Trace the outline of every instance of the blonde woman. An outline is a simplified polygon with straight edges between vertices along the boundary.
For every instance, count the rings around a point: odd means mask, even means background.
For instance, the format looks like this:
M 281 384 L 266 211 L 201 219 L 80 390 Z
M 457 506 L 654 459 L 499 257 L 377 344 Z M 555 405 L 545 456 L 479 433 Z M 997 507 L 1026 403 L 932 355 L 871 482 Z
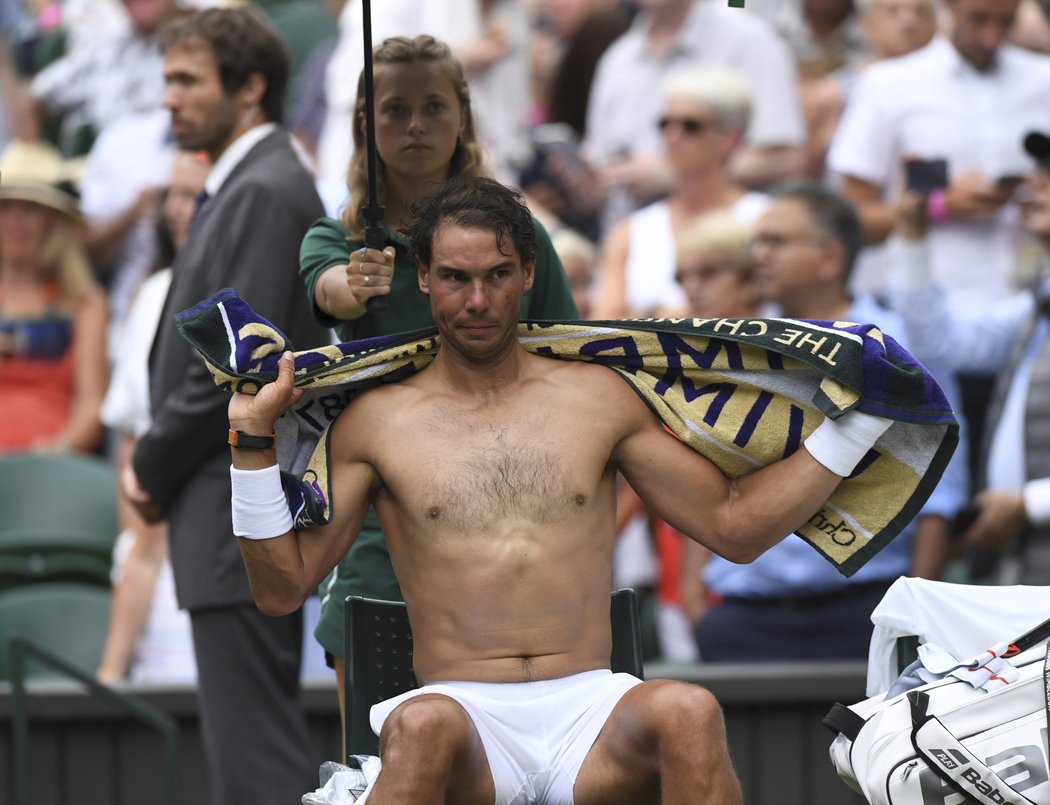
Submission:
M 378 200 L 385 207 L 385 249 L 364 249 L 362 210 L 369 196 L 365 150 L 364 83 L 359 81 L 353 131 L 354 149 L 349 171 L 350 202 L 340 220 L 323 218 L 310 229 L 301 245 L 300 270 L 318 322 L 335 329 L 341 340 L 353 340 L 412 330 L 433 325 L 429 300 L 418 288 L 416 268 L 409 260 L 407 242 L 400 233 L 415 201 L 434 192 L 450 177 L 473 177 L 484 173 L 465 72 L 444 42 L 425 36 L 388 38 L 373 51 Z M 321 616 L 315 634 L 333 665 L 342 698 L 343 602 L 351 594 L 398 601 L 402 597 L 376 516 L 371 510 L 354 546 L 321 587 Z M 536 221 L 537 251 L 534 286 L 523 298 L 521 318 L 546 319 L 578 318 L 567 279 L 545 229 Z M 387 311 L 367 311 L 368 298 L 386 296 Z
M 83 226 L 75 195 L 58 152 L 45 143 L 13 141 L 0 157 L 0 382 L 0 452 L 39 450 L 94 451 L 103 436 L 99 413 L 107 382 L 105 339 L 107 308 L 104 294 L 94 281 L 82 244 Z
M 663 103 L 657 124 L 661 132 L 667 159 L 673 174 L 673 186 L 669 196 L 634 212 L 612 230 L 603 242 L 599 291 L 594 315 L 600 319 L 685 313 L 686 299 L 675 281 L 675 240 L 698 218 L 714 211 L 726 211 L 740 221 L 753 222 L 770 203 L 766 195 L 747 190 L 732 177 L 728 164 L 741 143 L 751 115 L 752 89 L 744 75 L 723 66 L 685 67 L 669 75 L 661 89 Z

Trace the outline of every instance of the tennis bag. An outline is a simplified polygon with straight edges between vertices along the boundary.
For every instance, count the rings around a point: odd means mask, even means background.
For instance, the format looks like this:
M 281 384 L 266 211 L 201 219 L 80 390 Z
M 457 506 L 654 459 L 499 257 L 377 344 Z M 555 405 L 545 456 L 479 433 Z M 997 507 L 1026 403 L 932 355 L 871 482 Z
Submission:
M 986 692 L 955 676 L 948 676 L 888 698 L 881 694 L 850 706 L 835 704 L 823 722 L 837 734 L 830 748 L 831 760 L 842 779 L 874 805 L 960 805 L 965 802 L 992 805 L 1050 805 L 1050 743 L 1047 738 L 1050 721 L 1050 648 L 1034 647 L 1006 660 L 1018 670 L 1015 680 Z

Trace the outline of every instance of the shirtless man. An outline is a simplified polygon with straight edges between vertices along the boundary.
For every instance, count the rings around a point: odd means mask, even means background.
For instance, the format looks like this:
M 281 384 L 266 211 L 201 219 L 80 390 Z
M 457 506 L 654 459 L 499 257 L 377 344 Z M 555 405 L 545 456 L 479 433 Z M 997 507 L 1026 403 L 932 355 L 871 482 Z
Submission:
M 359 395 L 331 427 L 332 520 L 324 527 L 294 532 L 278 482 L 273 449 L 233 449 L 234 521 L 256 602 L 265 613 L 279 614 L 296 609 L 351 545 L 371 501 L 382 522 L 413 626 L 415 674 L 424 688 L 372 709 L 383 765 L 369 803 L 740 803 L 741 792 L 729 759 L 721 711 L 710 693 L 695 685 L 666 680 L 645 682 L 608 671 L 611 648 L 609 613 L 615 477 L 619 469 L 655 513 L 709 549 L 746 563 L 812 515 L 890 422 L 860 414 L 822 425 L 796 454 L 735 482 L 670 435 L 630 387 L 606 367 L 527 354 L 516 339 L 520 295 L 532 284 L 535 247 L 531 219 L 516 193 L 486 178 L 450 183 L 427 203 L 407 233 L 415 251 L 420 291 L 429 295 L 442 343 L 432 363 L 413 377 Z M 272 433 L 276 418 L 297 400 L 290 354 L 283 356 L 278 379 L 255 396 L 235 395 L 230 404 L 231 429 L 254 435 Z

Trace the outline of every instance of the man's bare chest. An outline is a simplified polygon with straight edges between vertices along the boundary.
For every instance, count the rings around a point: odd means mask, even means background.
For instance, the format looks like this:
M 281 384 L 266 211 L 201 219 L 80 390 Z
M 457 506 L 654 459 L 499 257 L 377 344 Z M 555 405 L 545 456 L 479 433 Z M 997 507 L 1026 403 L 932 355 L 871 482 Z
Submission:
M 579 428 L 570 428 L 551 411 L 533 412 L 517 408 L 480 412 L 444 408 L 419 419 L 411 428 L 411 437 L 404 442 L 411 450 L 384 463 L 382 470 L 385 485 L 403 511 L 413 519 L 470 530 L 487 525 L 513 523 L 546 523 L 582 511 L 592 500 L 603 475 L 604 463 L 595 444 L 585 444 Z

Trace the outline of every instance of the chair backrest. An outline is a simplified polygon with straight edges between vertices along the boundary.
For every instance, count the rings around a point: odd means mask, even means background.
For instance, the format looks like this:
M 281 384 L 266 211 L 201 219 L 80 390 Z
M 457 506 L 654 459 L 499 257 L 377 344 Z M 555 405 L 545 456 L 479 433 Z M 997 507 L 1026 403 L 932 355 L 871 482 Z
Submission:
M 101 658 L 109 621 L 111 594 L 108 589 L 95 585 L 55 582 L 22 586 L 0 591 L 0 679 L 10 679 L 10 664 L 9 643 L 16 636 L 23 637 L 61 657 L 72 665 L 90 673 L 95 671 Z M 52 669 L 47 669 L 30 661 L 27 667 L 27 677 L 47 677 L 59 675 Z
M 412 635 L 406 607 L 403 603 L 351 596 L 346 599 L 346 612 L 344 638 L 346 708 L 344 716 L 346 755 L 378 755 L 378 740 L 369 723 L 369 711 L 372 705 L 418 687 L 412 665 Z M 624 672 L 643 678 L 641 631 L 636 595 L 632 588 L 613 591 L 611 598 L 612 652 L 609 665 L 614 672 Z
M 118 531 L 115 471 L 109 462 L 93 456 L 66 454 L 10 454 L 0 458 L 0 589 L 29 582 L 48 581 L 87 582 L 109 587 L 113 547 Z

